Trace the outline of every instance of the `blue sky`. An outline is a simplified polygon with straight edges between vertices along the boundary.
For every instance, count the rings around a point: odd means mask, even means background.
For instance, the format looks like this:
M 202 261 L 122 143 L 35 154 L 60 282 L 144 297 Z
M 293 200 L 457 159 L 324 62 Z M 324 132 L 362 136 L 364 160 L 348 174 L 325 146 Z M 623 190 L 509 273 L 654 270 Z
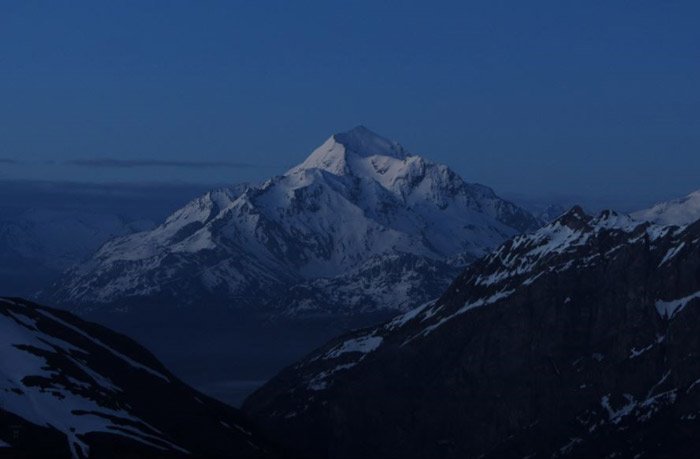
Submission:
M 691 1 L 391 2 L 369 1 L 141 2 L 65 2 L 5 1 L 0 6 L 0 179 L 92 181 L 151 181 L 217 183 L 264 179 L 300 161 L 329 135 L 362 124 L 405 145 L 410 150 L 449 165 L 469 181 L 485 183 L 504 193 L 575 195 L 594 197 L 629 196 L 651 200 L 677 196 L 700 187 L 700 4 Z

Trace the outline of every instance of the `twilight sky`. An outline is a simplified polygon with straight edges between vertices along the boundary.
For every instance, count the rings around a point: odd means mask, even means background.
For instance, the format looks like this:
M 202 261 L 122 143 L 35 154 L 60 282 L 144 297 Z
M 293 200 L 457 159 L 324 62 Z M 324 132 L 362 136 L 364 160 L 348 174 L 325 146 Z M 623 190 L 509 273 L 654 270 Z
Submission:
M 95 182 L 174 182 L 217 183 L 264 179 L 300 161 L 329 135 L 362 124 L 405 145 L 409 150 L 451 166 L 467 180 L 487 184 L 504 193 L 632 197 L 653 200 L 684 194 L 700 187 L 700 4 L 695 1 L 478 1 L 462 2 L 368 1 L 191 1 L 61 2 L 9 0 L 0 5 L 0 179 Z

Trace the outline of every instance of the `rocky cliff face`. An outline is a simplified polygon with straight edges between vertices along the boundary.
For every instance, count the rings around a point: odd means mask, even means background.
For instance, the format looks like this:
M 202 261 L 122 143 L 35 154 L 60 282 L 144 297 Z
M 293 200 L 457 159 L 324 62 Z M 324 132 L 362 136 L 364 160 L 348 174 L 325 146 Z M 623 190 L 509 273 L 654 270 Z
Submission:
M 40 306 L 17 299 L 0 299 L 0 457 L 29 457 L 115 458 L 122 457 L 278 457 L 268 443 L 239 412 L 194 390 L 178 380 L 147 351 L 129 339 L 98 325 L 83 321 L 66 312 Z
M 381 326 L 359 331 L 335 340 L 281 373 L 247 400 L 243 409 L 264 423 L 290 447 L 310 457 L 402 457 L 691 457 L 700 446 L 700 363 L 700 222 L 681 227 L 638 222 L 610 211 L 592 218 L 576 207 L 552 223 L 530 235 L 516 237 L 468 267 L 439 299 L 431 301 Z

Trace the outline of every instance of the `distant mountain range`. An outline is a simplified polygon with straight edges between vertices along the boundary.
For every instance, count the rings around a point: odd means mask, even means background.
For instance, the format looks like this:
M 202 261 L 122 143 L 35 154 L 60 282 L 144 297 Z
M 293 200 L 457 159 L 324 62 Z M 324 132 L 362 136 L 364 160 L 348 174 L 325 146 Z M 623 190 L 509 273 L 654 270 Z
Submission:
M 360 330 L 336 339 L 285 370 L 245 401 L 244 409 L 300 456 L 326 458 L 381 457 L 421 458 L 508 457 L 694 457 L 700 445 L 700 362 L 700 220 L 685 226 L 656 225 L 607 210 L 593 218 L 577 206 L 537 232 L 515 237 L 465 269 L 442 296 L 377 327 Z M 650 213 L 659 221 L 691 216 L 671 210 L 689 201 L 682 200 Z
M 91 256 L 104 243 L 113 238 L 151 229 L 154 225 L 147 221 L 128 220 L 113 214 L 64 210 L 30 209 L 11 217 L 0 218 L 0 290 L 6 294 L 32 295 L 60 276 L 62 272 Z
M 527 211 L 498 197 L 489 187 L 467 183 L 447 167 L 408 153 L 403 147 L 376 134 L 361 126 L 348 132 L 332 136 L 300 164 L 258 186 L 239 186 L 210 192 L 186 205 L 155 229 L 115 239 L 101 247 L 91 259 L 70 270 L 44 297 L 53 304 L 79 304 L 84 309 L 130 309 L 143 298 L 181 307 L 206 303 L 292 316 L 352 314 L 407 310 L 440 293 L 464 265 L 516 234 L 536 229 L 541 223 Z
M 282 457 L 241 413 L 190 388 L 176 378 L 146 350 L 124 336 L 92 323 L 86 322 L 66 312 L 44 307 L 17 299 L 0 298 L 0 457 L 27 458 L 166 458 L 186 457 L 217 458 L 232 457 L 261 458 Z

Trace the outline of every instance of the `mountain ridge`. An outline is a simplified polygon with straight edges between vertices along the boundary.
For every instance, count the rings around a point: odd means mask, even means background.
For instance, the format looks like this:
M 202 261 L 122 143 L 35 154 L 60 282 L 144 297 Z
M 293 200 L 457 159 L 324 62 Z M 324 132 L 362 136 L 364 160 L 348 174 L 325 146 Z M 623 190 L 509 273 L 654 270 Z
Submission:
M 245 401 L 243 410 L 259 420 L 289 447 L 309 457 L 455 457 L 678 457 L 692 455 L 698 445 L 689 433 L 698 428 L 700 366 L 693 357 L 700 351 L 697 329 L 700 300 L 700 221 L 684 226 L 664 226 L 636 220 L 609 210 L 590 217 L 577 206 L 534 233 L 514 237 L 489 254 L 471 264 L 437 300 L 430 301 L 379 326 L 362 329 L 329 342 L 279 374 Z M 314 433 L 308 437 L 299 436 L 301 431 Z
M 635 218 L 642 220 L 650 221 L 661 224 L 674 225 L 683 225 L 688 224 L 700 219 L 700 189 L 680 198 L 658 203 L 647 209 L 640 210 L 630 214 Z
M 299 165 L 256 186 L 250 185 L 214 191 L 194 200 L 171 216 L 155 230 L 113 240 L 101 248 L 90 261 L 69 272 L 57 285 L 47 291 L 47 299 L 56 303 L 103 305 L 138 296 L 161 295 L 171 300 L 175 294 L 185 304 L 192 303 L 187 290 L 201 294 L 209 301 L 219 301 L 240 307 L 268 304 L 270 310 L 279 310 L 285 298 L 270 298 L 269 292 L 306 284 L 320 278 L 343 276 L 375 257 L 404 254 L 421 258 L 426 269 L 437 269 L 438 265 L 481 255 L 511 235 L 538 227 L 538 221 L 524 210 L 497 197 L 493 190 L 481 185 L 468 184 L 449 168 L 410 154 L 402 147 L 361 126 L 348 132 L 332 136 Z M 457 272 L 456 267 L 442 278 L 442 286 Z M 390 309 L 401 309 L 407 305 L 386 305 Z M 305 310 L 292 305 L 291 310 Z
M 113 238 L 150 229 L 155 225 L 145 220 L 131 220 L 113 213 L 92 213 L 81 211 L 43 209 L 34 207 L 26 210 L 14 216 L 0 219 L 0 288 L 4 293 L 29 296 L 35 294 L 49 282 L 53 282 L 67 269 L 88 257 L 104 243 Z

